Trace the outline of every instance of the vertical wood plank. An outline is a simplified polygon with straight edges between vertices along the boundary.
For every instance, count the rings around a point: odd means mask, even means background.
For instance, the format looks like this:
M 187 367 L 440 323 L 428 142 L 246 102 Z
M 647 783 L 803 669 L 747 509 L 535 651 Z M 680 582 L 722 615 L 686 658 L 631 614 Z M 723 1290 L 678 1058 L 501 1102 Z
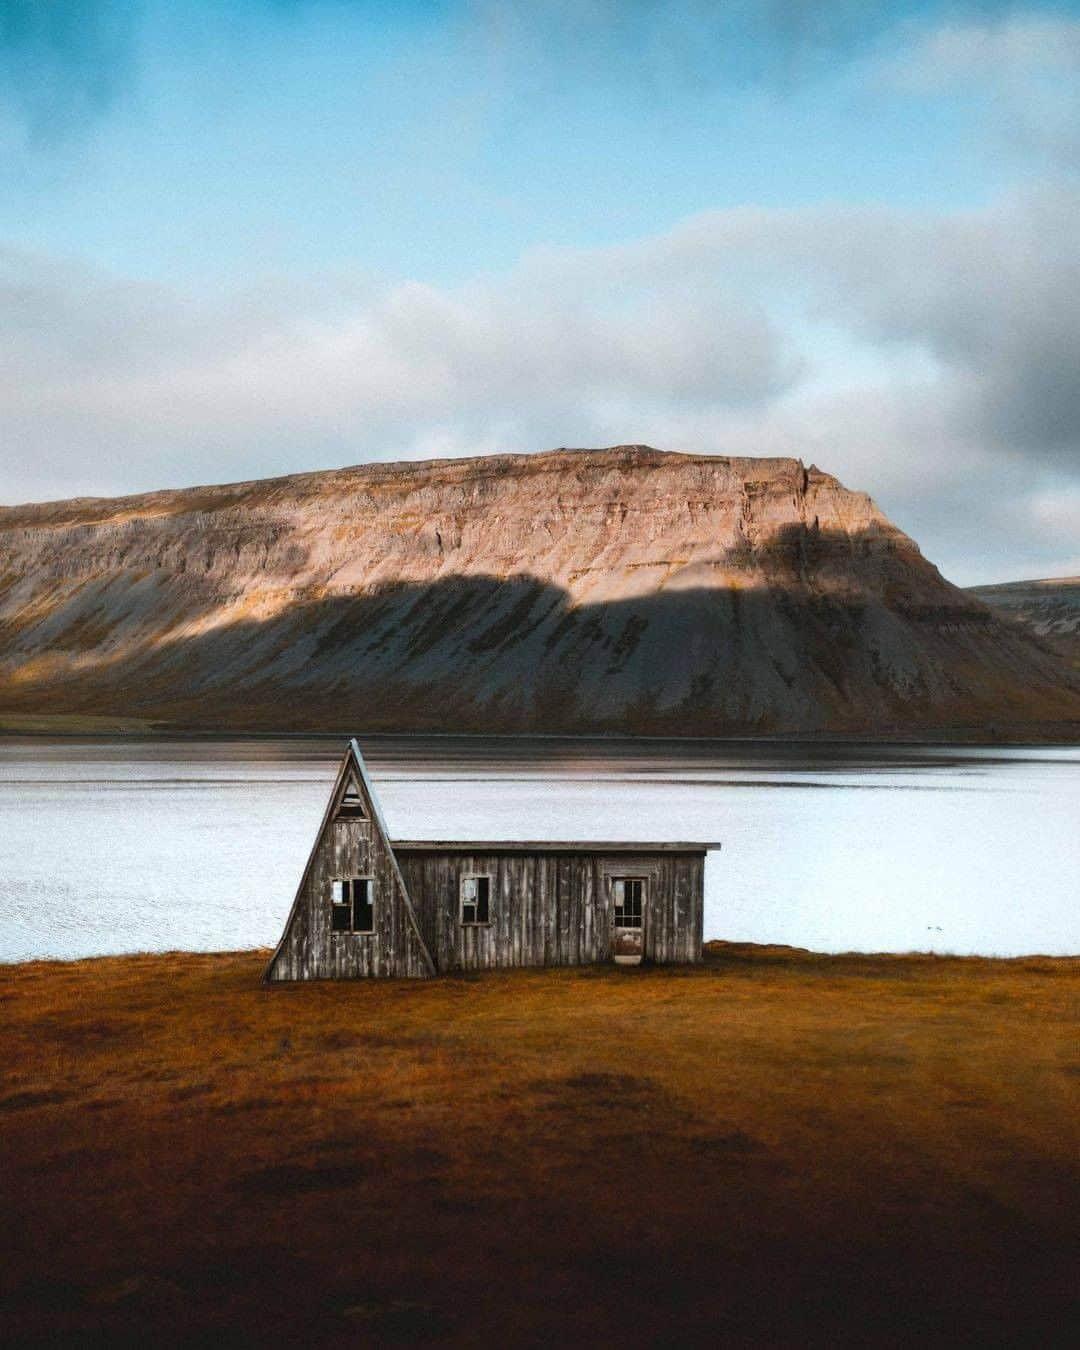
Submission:
M 610 877 L 622 874 L 646 876 L 645 953 L 656 963 L 701 961 L 704 909 L 704 855 L 695 853 L 645 852 L 641 854 L 547 853 L 519 849 L 483 854 L 402 850 L 396 862 L 369 821 L 351 819 L 328 824 L 315 850 L 271 978 L 295 979 L 427 974 L 423 953 L 399 896 L 398 870 L 412 900 L 417 926 L 439 970 L 577 964 L 611 959 Z M 334 877 L 371 876 L 375 906 L 375 932 L 371 936 L 332 933 L 330 891 Z M 466 874 L 491 876 L 490 924 L 463 926 L 460 921 L 460 878 Z

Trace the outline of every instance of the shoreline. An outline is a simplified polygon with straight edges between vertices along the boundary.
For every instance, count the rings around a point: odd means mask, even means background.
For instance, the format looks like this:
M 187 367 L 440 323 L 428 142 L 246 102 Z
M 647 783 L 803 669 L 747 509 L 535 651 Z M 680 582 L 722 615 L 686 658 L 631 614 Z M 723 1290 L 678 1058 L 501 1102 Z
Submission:
M 916 949 L 899 952 L 849 950 L 830 952 L 783 944 L 743 942 L 709 939 L 703 945 L 703 962 L 713 959 L 752 965 L 810 969 L 826 965 L 835 966 L 840 973 L 857 967 L 894 966 L 914 971 L 922 966 L 938 968 L 950 964 L 973 968 L 979 966 L 1009 968 L 1055 966 L 1080 974 L 1080 951 L 1065 953 L 1033 952 L 1006 956 L 980 953 L 944 953 Z M 108 964 L 197 961 L 202 959 L 225 960 L 257 959 L 265 963 L 274 951 L 269 945 L 226 949 L 196 949 L 176 948 L 105 953 L 76 957 L 37 956 L 12 961 L 0 960 L 0 973 L 37 968 L 48 970 L 78 970 Z M 606 963 L 571 966 L 527 966 L 475 972 L 440 972 L 433 979 L 478 981 L 528 973 L 536 976 L 574 970 L 602 973 L 608 969 Z M 385 978 L 373 979 L 310 981 L 314 984 L 393 984 L 413 986 L 417 981 Z M 699 967 L 693 965 L 655 966 L 647 964 L 643 968 L 658 975 L 667 969 L 689 974 Z M 302 982 L 282 982 L 292 987 Z
M 355 736 L 368 740 L 558 743 L 611 745 L 668 744 L 679 746 L 779 746 L 934 747 L 1071 748 L 1080 745 L 1080 724 L 1016 725 L 1012 736 L 1006 726 L 995 732 L 965 727 L 886 729 L 862 732 L 825 731 L 721 733 L 716 735 L 643 734 L 614 731 L 576 732 L 490 732 L 429 730 L 285 729 L 201 727 L 159 724 L 150 719 L 68 714 L 0 714 L 0 739 L 115 739 L 119 741 L 237 741 L 322 740 L 337 743 Z

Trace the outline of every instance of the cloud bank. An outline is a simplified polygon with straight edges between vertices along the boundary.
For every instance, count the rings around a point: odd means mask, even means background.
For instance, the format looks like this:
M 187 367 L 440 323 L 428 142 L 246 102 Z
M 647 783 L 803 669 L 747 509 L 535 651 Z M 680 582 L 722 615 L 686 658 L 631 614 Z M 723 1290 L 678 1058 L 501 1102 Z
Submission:
M 1080 474 L 1080 263 L 1074 245 L 1080 192 L 1033 191 L 978 211 L 916 212 L 887 208 L 732 209 L 699 214 L 663 234 L 620 247 L 531 252 L 513 270 L 445 289 L 414 282 L 383 287 L 358 277 L 277 278 L 225 295 L 179 291 L 24 252 L 0 252 L 0 371 L 5 501 L 217 481 L 361 461 L 640 441 L 671 449 L 803 456 L 873 494 L 948 572 L 970 558 L 963 581 L 1002 575 L 1002 559 L 1047 573 L 1075 566 L 1077 522 L 1047 502 L 1076 500 Z
M 670 0 L 473 0 L 393 6 L 400 75 L 415 44 L 472 90 L 510 90 L 494 121 L 545 106 L 557 122 L 558 99 L 545 101 L 544 90 L 632 91 L 626 125 L 650 127 L 657 91 L 718 83 L 781 110 L 798 102 L 778 88 L 818 77 L 855 117 L 885 91 L 924 124 L 919 150 L 933 156 L 935 119 L 956 102 L 969 110 L 973 153 L 983 141 L 996 165 L 981 207 L 909 209 L 898 205 L 746 206 L 704 211 L 629 244 L 525 251 L 507 270 L 482 269 L 453 286 L 325 270 L 248 278 L 221 289 L 162 283 L 0 240 L 0 500 L 13 501 L 262 476 L 352 462 L 632 441 L 714 453 L 801 455 L 871 493 L 959 581 L 1080 571 L 1080 256 L 1076 247 L 1080 157 L 1080 22 L 1067 7 L 980 3 L 886 5 Z M 326 60 L 326 38 L 360 52 L 379 13 L 355 0 L 224 0 L 218 6 L 177 10 L 157 0 L 8 0 L 0 5 L 0 149 L 31 147 L 27 213 L 7 216 L 25 241 L 66 196 L 50 196 L 53 160 L 76 182 L 92 178 L 93 138 L 77 139 L 133 90 L 148 49 L 162 62 L 195 33 L 228 72 L 239 58 L 263 34 L 322 34 L 311 50 Z M 127 158 L 123 136 L 112 169 L 133 192 L 107 223 L 138 242 L 140 160 Z M 325 215 L 337 184 L 332 159 L 310 186 Z M 222 224 L 275 230 L 273 206 Z M 416 144 L 438 161 L 442 143 L 422 117 Z M 183 191 L 141 233 L 183 218 Z M 463 191 L 471 213 L 483 209 L 471 172 L 466 163 Z M 77 218 L 53 249 L 84 247 Z M 548 237 L 574 238 L 554 207 Z M 145 89 L 139 120 L 164 115 Z M 710 170 L 712 142 L 686 164 Z M 94 193 L 72 198 L 95 218 Z M 435 213 L 443 185 L 425 180 Z M 109 232 L 99 257 L 121 253 Z M 197 204 L 201 178 L 184 189 Z

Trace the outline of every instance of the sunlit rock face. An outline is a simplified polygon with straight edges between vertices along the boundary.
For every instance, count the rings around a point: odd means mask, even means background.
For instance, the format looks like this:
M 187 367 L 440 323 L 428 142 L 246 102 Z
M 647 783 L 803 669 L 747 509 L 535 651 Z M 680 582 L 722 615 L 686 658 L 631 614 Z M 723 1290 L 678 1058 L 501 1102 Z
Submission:
M 0 712 L 93 713 L 147 717 L 177 725 L 267 728 L 616 731 L 699 734 L 847 731 L 868 732 L 1080 722 L 1080 677 L 1044 646 L 947 582 L 867 496 L 796 460 L 681 455 L 635 446 L 351 468 L 271 480 L 114 499 L 85 499 L 0 510 Z

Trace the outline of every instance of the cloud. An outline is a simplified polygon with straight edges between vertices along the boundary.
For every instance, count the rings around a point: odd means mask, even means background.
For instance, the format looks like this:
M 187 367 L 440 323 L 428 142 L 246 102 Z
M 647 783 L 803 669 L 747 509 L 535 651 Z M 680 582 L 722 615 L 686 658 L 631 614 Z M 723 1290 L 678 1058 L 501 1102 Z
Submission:
M 1063 14 L 1012 13 L 990 20 L 945 23 L 922 33 L 892 68 L 897 82 L 919 91 L 948 89 L 960 82 L 992 80 L 995 84 L 1005 84 L 1049 72 L 1080 72 L 1080 20 Z
M 132 437 L 141 426 L 145 451 L 204 438 L 213 451 L 267 435 L 330 439 L 341 454 L 344 426 L 367 453 L 408 453 L 418 439 L 455 437 L 463 448 L 500 430 L 518 437 L 537 424 L 578 428 L 582 411 L 638 400 L 663 406 L 740 406 L 767 401 L 795 380 L 801 367 L 761 305 L 715 281 L 672 275 L 661 284 L 639 277 L 633 288 L 612 289 L 601 267 L 593 284 L 580 276 L 577 257 L 525 265 L 507 277 L 485 277 L 451 291 L 413 282 L 381 288 L 351 284 L 351 306 L 323 282 L 301 295 L 296 285 L 273 280 L 221 300 L 110 277 L 89 269 L 10 251 L 0 262 L 0 390 L 8 415 L 48 454 L 48 420 L 69 408 L 82 440 L 101 446 L 125 417 Z
M 926 212 L 841 206 L 792 209 L 741 208 L 700 214 L 663 236 L 636 245 L 580 256 L 585 268 L 605 270 L 613 285 L 647 277 L 739 275 L 747 293 L 772 296 L 774 313 L 801 307 L 806 314 L 839 327 L 857 344 L 898 368 L 906 359 L 920 361 L 947 390 L 951 425 L 958 434 L 993 445 L 998 450 L 1051 464 L 1074 457 L 1080 414 L 1080 388 L 1072 376 L 1080 350 L 1080 260 L 1074 247 L 1079 191 L 1062 188 L 1019 194 L 984 210 Z
M 996 140 L 1024 157 L 1039 156 L 1058 166 L 1080 170 L 1080 20 L 1073 15 L 1019 11 L 971 20 L 956 19 L 912 34 L 900 54 L 881 61 L 879 71 L 885 82 L 917 97 L 959 93 L 982 100 L 982 116 Z
M 139 82 L 141 60 L 187 60 L 197 71 L 208 43 L 221 61 L 239 62 L 267 36 L 323 30 L 362 53 L 376 29 L 405 48 L 436 40 L 441 64 L 457 65 L 484 87 L 513 90 L 523 102 L 576 84 L 611 85 L 649 99 L 675 85 L 694 87 L 763 85 L 777 90 L 796 82 L 835 76 L 837 68 L 924 22 L 941 7 L 933 0 L 911 3 L 866 4 L 864 0 L 613 0 L 472 0 L 373 6 L 361 0 L 219 0 L 176 6 L 153 0 L 0 0 L 0 129 L 25 129 L 36 146 L 70 140 L 115 106 Z M 949 65 L 964 65 L 964 35 L 1011 9 L 1010 0 L 952 0 L 956 25 L 924 40 L 905 79 L 935 80 Z M 1012 47 L 1023 48 L 1020 29 L 1010 29 Z M 968 14 L 981 16 L 970 29 L 963 24 Z M 986 64 L 994 58 L 986 36 Z
M 35 141 L 61 137 L 80 128 L 110 106 L 132 78 L 136 8 L 119 0 L 0 0 L 0 114 L 24 124 Z
M 841 212 L 832 235 L 840 248 L 824 258 L 824 275 L 817 278 L 824 305 L 877 345 L 912 344 L 925 352 L 949 381 L 951 421 L 958 432 L 1008 453 L 1050 465 L 1075 459 L 1080 421 L 1080 385 L 1074 377 L 1080 346 L 1080 263 L 1075 247 L 1075 224 L 1080 192 L 1046 189 L 991 209 L 938 216 Z
M 1080 484 L 1080 270 L 1073 247 L 1080 193 L 1058 190 L 1016 196 L 979 211 L 915 212 L 881 208 L 732 209 L 694 216 L 667 233 L 619 247 L 535 251 L 508 272 L 441 289 L 416 282 L 384 286 L 356 277 L 273 278 L 224 296 L 140 283 L 70 262 L 13 251 L 0 254 L 0 404 L 5 408 L 1 492 L 9 500 L 223 480 L 367 460 L 636 441 L 722 453 L 797 454 L 876 494 L 936 557 L 984 576 L 994 559 L 1041 536 L 1056 556 L 1077 552 L 1047 527 L 1046 492 Z
M 837 63 L 855 58 L 879 44 L 885 35 L 935 15 L 941 6 L 933 2 L 868 4 L 861 0 L 679 0 L 475 0 L 463 10 L 467 27 L 497 61 L 559 71 L 563 78 L 588 66 L 623 81 L 637 79 L 660 84 L 675 76 L 702 84 L 719 82 L 783 84 L 835 73 Z M 1010 8 L 1010 0 L 953 0 L 949 14 L 993 16 Z

